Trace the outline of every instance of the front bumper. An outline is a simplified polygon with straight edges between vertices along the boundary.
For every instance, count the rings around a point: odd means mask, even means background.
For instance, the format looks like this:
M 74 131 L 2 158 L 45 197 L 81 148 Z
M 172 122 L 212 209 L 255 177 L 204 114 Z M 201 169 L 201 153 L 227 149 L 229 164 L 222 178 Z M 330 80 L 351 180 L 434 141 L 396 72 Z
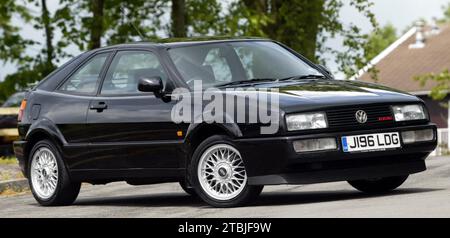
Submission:
M 249 178 L 249 184 L 254 185 L 289 184 L 304 184 L 324 182 L 341 181 L 373 178 L 406 175 L 424 171 L 426 167 L 424 161 L 437 146 L 436 131 L 436 126 L 430 123 L 426 125 L 397 127 L 393 128 L 326 133 L 266 138 L 237 139 L 235 142 L 243 157 Z M 383 151 L 347 153 L 343 152 L 340 137 L 345 136 L 389 132 L 398 132 L 433 128 L 435 136 L 433 141 L 405 144 L 401 142 L 402 148 Z M 293 141 L 303 139 L 323 138 L 334 137 L 338 144 L 338 149 L 330 151 L 297 153 L 293 147 Z

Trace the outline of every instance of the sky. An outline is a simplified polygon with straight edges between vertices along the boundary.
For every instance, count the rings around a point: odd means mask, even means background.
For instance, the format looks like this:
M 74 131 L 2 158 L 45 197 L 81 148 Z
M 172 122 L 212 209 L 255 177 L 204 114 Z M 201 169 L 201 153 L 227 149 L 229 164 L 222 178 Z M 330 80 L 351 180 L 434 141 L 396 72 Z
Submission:
M 372 10 L 381 26 L 391 22 L 397 29 L 398 34 L 400 34 L 415 21 L 422 18 L 430 21 L 434 17 L 442 17 L 442 6 L 447 5 L 450 1 L 450 0 L 373 0 L 374 5 Z M 348 4 L 349 0 L 343 0 L 347 3 L 345 5 L 341 10 L 340 17 L 344 24 L 355 23 L 366 32 L 370 32 L 372 30 L 370 24 L 365 17 L 360 14 Z M 30 38 L 44 43 L 44 37 L 41 32 L 36 32 L 31 25 L 24 25 L 21 34 L 26 38 Z M 0 81 L 9 73 L 14 73 L 16 66 L 14 65 L 0 63 Z M 337 70 L 337 66 L 332 58 L 327 62 L 327 66 L 337 75 L 338 79 L 342 75 Z M 330 39 L 327 43 L 327 45 L 335 49 L 339 49 L 341 40 L 339 37 L 335 39 Z M 58 8 L 59 0 L 48 0 L 47 6 L 51 12 Z M 74 55 L 80 53 L 76 47 L 71 47 L 67 50 Z M 38 52 L 38 48 L 28 50 L 28 53 L 34 55 Z M 20 20 L 15 20 L 16 24 L 21 24 Z M 224 0 L 225 4 L 229 3 L 231 0 Z M 61 36 L 57 35 L 54 37 L 57 38 Z M 58 64 L 64 63 L 63 61 Z

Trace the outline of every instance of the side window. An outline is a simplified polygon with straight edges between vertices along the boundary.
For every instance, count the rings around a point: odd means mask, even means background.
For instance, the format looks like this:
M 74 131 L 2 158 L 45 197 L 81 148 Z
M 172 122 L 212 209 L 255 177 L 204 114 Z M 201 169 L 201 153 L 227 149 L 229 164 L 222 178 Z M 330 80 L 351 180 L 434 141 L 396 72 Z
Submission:
M 80 68 L 67 80 L 63 84 L 59 89 L 60 91 L 73 92 L 87 94 L 92 94 L 96 92 L 100 79 L 100 75 L 105 62 L 109 55 L 109 53 L 104 53 L 95 56 L 92 58 Z
M 217 82 L 228 82 L 232 80 L 232 76 L 230 68 L 227 61 L 225 57 L 221 56 L 220 51 L 220 49 L 216 48 L 215 49 L 211 49 L 206 56 L 203 66 L 207 68 L 214 74 L 215 80 Z
M 163 70 L 159 60 L 157 56 L 151 52 L 139 51 L 124 51 L 117 53 L 107 73 L 101 89 L 101 95 L 128 94 L 140 93 L 138 90 L 138 81 L 142 76 L 151 77 L 160 77 L 165 84 L 167 77 Z

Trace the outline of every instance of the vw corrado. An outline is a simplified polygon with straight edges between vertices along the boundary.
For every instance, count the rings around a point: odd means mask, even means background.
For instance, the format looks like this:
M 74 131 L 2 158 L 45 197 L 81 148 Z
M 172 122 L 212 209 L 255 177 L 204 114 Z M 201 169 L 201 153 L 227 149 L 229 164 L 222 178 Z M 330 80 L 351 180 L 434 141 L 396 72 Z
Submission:
M 79 193 L 81 183 L 104 184 L 116 181 L 125 181 L 132 185 L 138 185 L 167 182 L 178 182 L 187 193 L 198 196 L 213 207 L 228 207 L 242 205 L 257 197 L 265 185 L 292 184 L 305 184 L 338 181 L 347 181 L 358 190 L 368 193 L 388 192 L 400 186 L 409 175 L 426 170 L 425 159 L 436 147 L 436 126 L 431 123 L 424 102 L 414 96 L 382 86 L 355 81 L 335 80 L 324 66 L 316 65 L 280 43 L 263 39 L 189 39 L 191 40 L 125 44 L 93 50 L 79 55 L 52 73 L 26 94 L 21 104 L 18 118 L 19 140 L 14 142 L 14 150 L 36 200 L 44 206 L 72 204 Z M 224 122 L 174 120 L 174 106 L 189 95 L 195 95 L 189 102 L 196 108 L 196 96 L 207 91 L 220 91 L 224 96 L 246 97 L 257 91 L 276 99 L 270 105 L 271 115 L 276 115 L 275 130 L 263 134 L 261 128 L 271 122 L 236 121 L 236 115 L 228 115 L 230 107 L 232 112 L 242 112 L 238 105 L 228 104 L 220 110 L 216 108 L 214 114 L 232 118 Z M 256 105 L 245 99 L 244 109 L 249 111 L 247 118 L 255 115 L 250 109 Z M 200 114 L 206 112 L 204 100 L 200 100 Z

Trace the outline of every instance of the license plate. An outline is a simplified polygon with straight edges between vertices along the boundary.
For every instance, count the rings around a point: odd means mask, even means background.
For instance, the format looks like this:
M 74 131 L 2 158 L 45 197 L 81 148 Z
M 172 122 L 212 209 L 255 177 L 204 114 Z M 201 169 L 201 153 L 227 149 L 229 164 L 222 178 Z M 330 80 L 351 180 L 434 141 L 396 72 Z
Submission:
M 388 133 L 370 134 L 350 136 L 345 136 L 341 138 L 343 150 L 345 152 L 354 152 L 373 151 L 377 151 L 391 149 L 400 148 L 401 146 L 399 134 L 398 132 L 391 132 L 393 133 Z

